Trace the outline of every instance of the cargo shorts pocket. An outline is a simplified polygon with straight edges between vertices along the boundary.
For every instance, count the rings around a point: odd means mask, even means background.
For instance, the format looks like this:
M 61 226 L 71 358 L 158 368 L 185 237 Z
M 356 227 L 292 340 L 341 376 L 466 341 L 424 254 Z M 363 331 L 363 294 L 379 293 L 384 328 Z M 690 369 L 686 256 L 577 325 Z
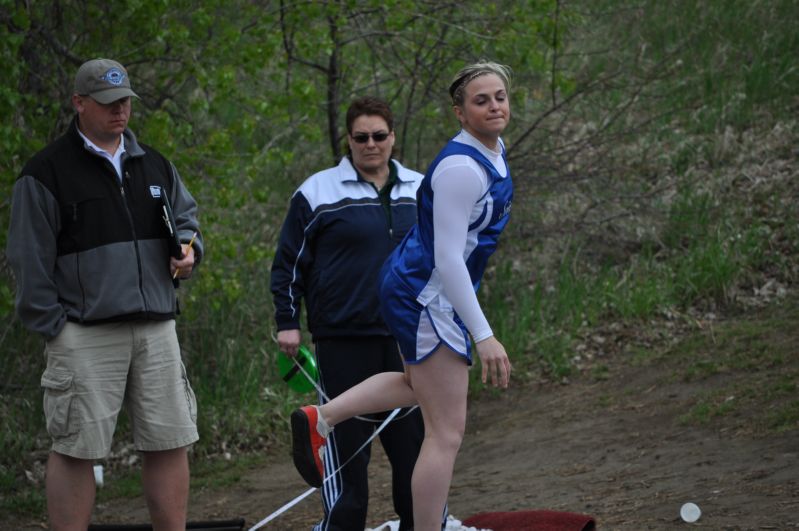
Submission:
M 70 426 L 70 413 L 74 396 L 73 381 L 73 374 L 65 370 L 47 368 L 41 378 L 41 386 L 44 390 L 43 406 L 46 420 L 46 428 L 51 437 L 64 437 L 78 430 L 76 426 Z
M 190 384 L 185 366 L 181 361 L 181 372 L 189 411 L 192 422 L 196 425 L 197 421 L 197 405 L 196 396 Z

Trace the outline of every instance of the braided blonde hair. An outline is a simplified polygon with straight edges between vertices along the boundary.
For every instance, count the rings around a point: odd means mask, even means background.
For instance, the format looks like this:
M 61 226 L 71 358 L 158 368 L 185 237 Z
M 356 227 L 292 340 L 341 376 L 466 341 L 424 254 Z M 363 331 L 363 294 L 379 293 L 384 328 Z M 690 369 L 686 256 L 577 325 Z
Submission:
M 463 105 L 465 88 L 469 83 L 475 79 L 484 75 L 493 74 L 497 76 L 503 83 L 507 92 L 510 92 L 511 69 L 507 66 L 493 62 L 477 62 L 464 67 L 454 76 L 449 88 L 449 93 L 452 99 L 453 105 L 458 106 Z

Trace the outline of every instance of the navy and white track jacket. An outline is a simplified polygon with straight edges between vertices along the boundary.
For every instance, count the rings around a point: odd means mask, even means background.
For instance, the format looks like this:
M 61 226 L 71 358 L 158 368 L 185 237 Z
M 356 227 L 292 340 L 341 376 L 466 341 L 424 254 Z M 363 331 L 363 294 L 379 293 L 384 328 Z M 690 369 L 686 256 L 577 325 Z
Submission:
M 344 157 L 339 165 L 314 174 L 303 183 L 291 198 L 289 210 L 283 225 L 271 272 L 271 288 L 274 298 L 277 331 L 300 328 L 301 299 L 306 299 L 308 327 L 314 339 L 339 336 L 390 335 L 380 315 L 378 299 L 378 275 L 383 262 L 416 221 L 416 192 L 423 175 L 405 168 L 393 159 L 398 178 L 390 193 L 390 219 L 380 201 L 377 190 L 370 182 L 360 180 L 348 157 Z

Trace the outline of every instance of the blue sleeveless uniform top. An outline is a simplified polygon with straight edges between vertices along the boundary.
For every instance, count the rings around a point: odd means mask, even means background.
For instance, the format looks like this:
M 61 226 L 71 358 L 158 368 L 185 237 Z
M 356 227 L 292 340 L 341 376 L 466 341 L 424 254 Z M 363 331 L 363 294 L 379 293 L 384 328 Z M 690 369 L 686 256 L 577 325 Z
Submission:
M 502 156 L 508 170 L 507 176 L 501 177 L 491 162 L 477 148 L 451 140 L 442 150 L 431 164 L 417 192 L 417 222 L 387 260 L 383 271 L 393 273 L 400 284 L 421 304 L 425 305 L 441 292 L 440 282 L 434 261 L 434 241 L 433 204 L 434 192 L 431 185 L 432 176 L 439 163 L 446 157 L 454 155 L 466 155 L 478 162 L 487 172 L 489 180 L 488 191 L 476 202 L 468 229 L 464 258 L 475 291 L 477 291 L 489 258 L 496 249 L 499 237 L 509 220 L 513 193 L 513 185 L 503 146 Z

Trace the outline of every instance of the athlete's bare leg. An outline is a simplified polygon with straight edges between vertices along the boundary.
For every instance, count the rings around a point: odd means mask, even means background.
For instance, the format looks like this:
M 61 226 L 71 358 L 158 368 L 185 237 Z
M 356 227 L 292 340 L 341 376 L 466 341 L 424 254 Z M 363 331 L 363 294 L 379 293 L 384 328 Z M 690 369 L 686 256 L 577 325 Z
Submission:
M 415 531 L 440 531 L 442 518 L 447 499 L 456 458 L 463 439 L 466 421 L 468 382 L 468 367 L 465 360 L 443 345 L 431 356 L 420 364 L 407 366 L 413 388 L 424 418 L 425 436 L 413 474 L 412 485 Z
M 319 411 L 324 419 L 331 427 L 340 422 L 356 416 L 393 410 L 398 407 L 408 407 L 416 404 L 416 398 L 405 374 L 397 372 L 384 372 L 371 377 L 341 394 L 329 402 L 319 407 Z
M 389 411 L 398 407 L 407 407 L 418 403 L 422 411 L 425 425 L 425 437 L 414 471 L 412 482 L 414 513 L 414 527 L 415 531 L 440 530 L 456 457 L 462 441 L 465 428 L 468 384 L 468 366 L 464 359 L 445 346 L 441 346 L 436 352 L 420 364 L 406 366 L 406 374 L 392 372 L 375 375 L 348 390 L 329 402 L 318 408 L 329 427 L 357 415 Z

